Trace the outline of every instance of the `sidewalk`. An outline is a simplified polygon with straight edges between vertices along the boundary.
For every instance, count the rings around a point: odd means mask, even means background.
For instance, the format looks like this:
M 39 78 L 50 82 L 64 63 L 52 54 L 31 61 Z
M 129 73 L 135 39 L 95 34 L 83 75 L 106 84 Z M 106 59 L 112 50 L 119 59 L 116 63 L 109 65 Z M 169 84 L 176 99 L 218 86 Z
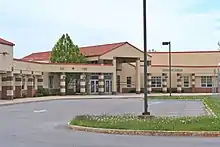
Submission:
M 116 95 L 87 95 L 83 96 L 79 95 L 63 96 L 56 96 L 40 97 L 26 98 L 10 100 L 0 100 L 0 106 L 7 105 L 18 104 L 22 103 L 39 102 L 54 100 L 65 100 L 88 99 L 125 99 L 140 98 L 144 98 L 144 94 L 120 94 Z M 203 95 L 211 95 L 213 94 L 207 93 L 186 93 L 180 94 L 174 93 L 171 95 L 176 96 L 186 96 Z M 149 94 L 149 96 L 169 96 L 169 94 L 153 93 L 154 94 Z

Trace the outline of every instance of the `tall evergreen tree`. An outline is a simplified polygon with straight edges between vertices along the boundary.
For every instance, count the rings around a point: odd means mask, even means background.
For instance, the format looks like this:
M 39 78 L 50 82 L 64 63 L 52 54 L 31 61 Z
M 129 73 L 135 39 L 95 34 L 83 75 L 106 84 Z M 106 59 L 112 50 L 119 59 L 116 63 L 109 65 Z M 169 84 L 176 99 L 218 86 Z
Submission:
M 80 50 L 78 46 L 73 43 L 69 35 L 67 34 L 63 34 L 60 39 L 59 39 L 55 45 L 52 50 L 51 55 L 50 61 L 56 63 L 85 63 L 87 61 L 85 56 L 84 55 L 80 53 Z

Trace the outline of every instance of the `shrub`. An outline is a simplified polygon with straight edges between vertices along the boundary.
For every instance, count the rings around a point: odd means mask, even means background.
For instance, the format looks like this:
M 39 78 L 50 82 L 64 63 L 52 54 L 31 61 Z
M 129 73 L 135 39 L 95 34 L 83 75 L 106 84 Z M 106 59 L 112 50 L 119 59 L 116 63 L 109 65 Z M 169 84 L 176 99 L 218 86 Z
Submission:
M 49 89 L 43 88 L 38 88 L 37 92 L 35 93 L 35 97 L 49 96 L 51 95 Z
M 129 93 L 136 93 L 136 91 L 137 90 L 133 89 L 128 92 Z

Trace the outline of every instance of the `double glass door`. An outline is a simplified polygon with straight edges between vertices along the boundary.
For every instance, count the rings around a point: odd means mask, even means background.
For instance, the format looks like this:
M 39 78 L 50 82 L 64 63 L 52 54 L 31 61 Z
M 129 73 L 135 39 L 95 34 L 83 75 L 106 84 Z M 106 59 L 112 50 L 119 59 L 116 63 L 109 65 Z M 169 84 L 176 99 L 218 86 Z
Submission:
M 90 93 L 93 94 L 97 94 L 99 91 L 99 84 L 98 80 L 91 80 L 90 83 Z
M 105 93 L 111 93 L 112 91 L 112 80 L 105 80 Z
M 93 94 L 98 94 L 99 92 L 99 81 L 97 80 L 90 80 L 90 93 Z M 105 80 L 104 87 L 104 92 L 107 93 L 111 93 L 112 91 L 112 80 Z

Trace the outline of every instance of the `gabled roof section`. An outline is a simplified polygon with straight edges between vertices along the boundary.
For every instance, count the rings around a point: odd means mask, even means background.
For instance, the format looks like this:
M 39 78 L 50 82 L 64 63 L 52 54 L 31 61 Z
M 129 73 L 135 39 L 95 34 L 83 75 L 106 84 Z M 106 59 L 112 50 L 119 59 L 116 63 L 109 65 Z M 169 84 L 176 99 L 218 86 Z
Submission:
M 51 51 L 46 51 L 48 52 L 41 52 L 33 53 L 29 55 L 22 58 L 22 60 L 35 61 L 48 61 L 49 60 L 51 55 Z
M 136 47 L 127 42 L 120 42 L 118 43 L 107 44 L 91 46 L 84 47 L 80 47 L 80 52 L 86 56 L 88 57 L 99 56 L 103 55 L 109 52 L 122 46 L 126 44 L 128 44 L 134 48 L 140 51 L 140 52 L 144 52 L 142 51 Z M 41 61 L 47 61 L 49 60 L 51 55 L 51 51 L 46 51 L 48 52 L 41 52 L 33 53 L 29 55 L 22 58 L 22 60 Z M 148 55 L 148 56 L 152 57 L 149 55 Z
M 11 46 L 14 46 L 15 44 L 4 39 L 0 38 L 0 44 Z
M 116 43 L 108 44 L 98 45 L 85 47 L 81 47 L 80 49 L 81 53 L 87 56 L 87 57 L 96 56 L 100 56 L 106 53 L 119 47 L 127 43 L 125 42 L 119 42 L 121 43 Z

